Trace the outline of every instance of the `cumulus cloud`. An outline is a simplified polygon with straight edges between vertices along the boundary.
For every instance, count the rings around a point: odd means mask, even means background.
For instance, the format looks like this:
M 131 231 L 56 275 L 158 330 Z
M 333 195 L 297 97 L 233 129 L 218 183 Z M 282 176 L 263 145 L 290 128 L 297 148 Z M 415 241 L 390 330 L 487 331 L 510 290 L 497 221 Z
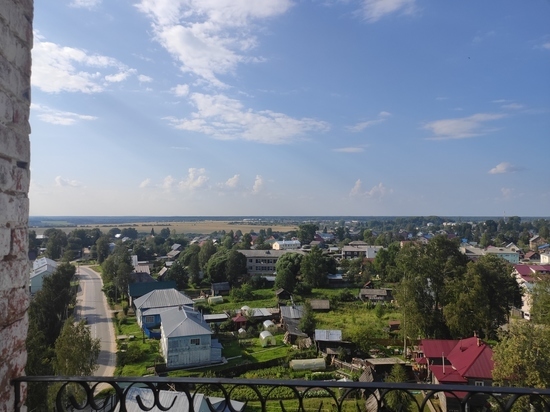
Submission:
M 227 180 L 224 184 L 225 187 L 231 188 L 235 188 L 237 187 L 239 182 L 240 176 L 239 174 L 235 174 L 235 175 Z
M 144 83 L 149 83 L 153 81 L 153 78 L 152 78 L 148 76 L 139 74 L 138 77 L 139 82 Z
M 396 13 L 407 14 L 413 14 L 416 10 L 416 0 L 363 0 L 362 7 L 362 13 L 365 20 L 369 22 L 375 22 L 388 15 Z
M 545 42 L 547 43 L 543 43 L 541 46 L 541 48 L 545 49 L 550 50 L 550 42 Z
M 104 90 L 106 84 L 123 81 L 136 72 L 114 58 L 91 53 L 85 50 L 71 47 L 66 47 L 50 42 L 45 41 L 44 37 L 35 32 L 32 54 L 33 60 L 33 67 L 31 79 L 33 85 L 45 92 L 54 93 L 69 92 L 97 93 Z
M 270 144 L 277 144 L 288 143 L 312 131 L 323 132 L 329 130 L 329 125 L 325 122 L 308 118 L 296 119 L 283 114 L 267 110 L 261 111 L 255 111 L 244 108 L 241 102 L 221 94 L 213 95 L 195 93 L 190 96 L 191 103 L 195 106 L 196 110 L 189 118 L 180 119 L 172 117 L 165 118 L 174 127 L 178 129 L 198 132 L 211 136 L 216 139 L 229 140 L 239 139 Z
M 55 185 L 58 187 L 81 187 L 82 183 L 76 180 L 67 179 L 60 176 L 55 177 Z
M 261 1 L 229 0 L 206 1 L 202 0 L 142 0 L 135 6 L 151 20 L 155 39 L 178 61 L 183 72 L 191 73 L 217 87 L 227 87 L 218 76 L 233 72 L 239 63 L 263 61 L 262 59 L 246 54 L 257 45 L 257 39 L 252 33 L 257 22 L 283 14 L 291 7 L 291 0 L 265 0 Z
M 519 171 L 523 170 L 522 168 L 518 167 L 506 162 L 502 162 L 493 168 L 489 170 L 488 174 L 499 174 L 510 173 Z
M 95 8 L 101 4 L 102 0 L 72 0 L 69 4 L 70 7 L 79 8 L 85 8 L 91 10 Z
M 169 192 L 171 191 L 174 181 L 174 178 L 170 175 L 169 175 L 165 177 L 161 185 L 161 187 L 164 191 Z
M 139 188 L 146 188 L 151 186 L 151 179 L 149 178 L 147 178 L 140 183 Z
M 363 185 L 361 179 L 358 179 L 355 183 L 353 187 L 350 192 L 350 197 L 363 197 L 375 199 L 380 199 L 384 197 L 389 194 L 393 193 L 393 190 L 387 188 L 381 183 L 373 187 L 369 190 L 363 189 Z
M 264 184 L 264 183 L 263 179 L 261 175 L 257 175 L 254 182 L 252 190 L 253 193 L 256 194 L 261 192 L 263 188 Z
M 370 120 L 363 122 L 358 123 L 352 126 L 348 126 L 347 129 L 353 132 L 359 132 L 365 129 L 374 125 L 379 124 L 385 121 L 390 115 L 391 117 L 391 113 L 384 111 L 383 111 L 378 114 L 378 118 L 374 120 Z
M 342 147 L 344 148 L 339 148 L 333 149 L 333 151 L 343 153 L 359 153 L 364 152 L 364 148 L 360 147 Z
M 171 89 L 171 92 L 177 96 L 187 96 L 189 93 L 189 86 L 186 84 L 180 84 Z
M 187 177 L 183 179 L 178 183 L 178 187 L 182 190 L 192 190 L 201 188 L 205 186 L 209 179 L 205 174 L 206 170 L 203 168 L 189 168 Z
M 486 122 L 497 120 L 505 117 L 505 114 L 479 113 L 471 116 L 460 118 L 439 120 L 427 123 L 424 128 L 431 131 L 434 135 L 428 140 L 444 140 L 469 138 L 486 134 L 492 130 L 482 128 Z
M 47 106 L 33 103 L 31 105 L 31 111 L 37 112 L 37 117 L 44 122 L 59 125 L 67 126 L 72 125 L 82 120 L 87 121 L 97 120 L 97 117 L 89 115 L 84 115 L 71 112 L 62 111 L 51 108 Z

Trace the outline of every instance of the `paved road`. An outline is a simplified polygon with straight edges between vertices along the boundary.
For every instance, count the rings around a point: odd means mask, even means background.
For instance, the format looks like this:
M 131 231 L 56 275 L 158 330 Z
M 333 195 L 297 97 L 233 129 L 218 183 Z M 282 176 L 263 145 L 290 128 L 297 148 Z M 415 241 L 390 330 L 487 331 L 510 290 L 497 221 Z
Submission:
M 103 285 L 100 274 L 87 267 L 79 266 L 77 275 L 80 287 L 77 297 L 77 309 L 76 314 L 78 319 L 86 318 L 93 337 L 101 339 L 101 351 L 98 359 L 99 367 L 94 374 L 94 376 L 113 376 L 116 364 L 116 344 L 112 319 L 112 315 L 102 289 Z

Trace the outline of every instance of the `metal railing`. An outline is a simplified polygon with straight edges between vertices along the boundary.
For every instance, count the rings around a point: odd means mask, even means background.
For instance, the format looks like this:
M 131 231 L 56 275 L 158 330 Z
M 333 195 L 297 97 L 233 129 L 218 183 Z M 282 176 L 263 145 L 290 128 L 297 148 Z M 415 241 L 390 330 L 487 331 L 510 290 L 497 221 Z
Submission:
M 352 411 L 356 412 L 367 411 L 419 411 L 442 412 L 469 411 L 550 411 L 550 389 L 402 383 L 381 383 L 293 380 L 230 379 L 226 378 L 104 377 L 70 377 L 48 376 L 34 377 L 26 376 L 11 380 L 15 390 L 15 412 L 22 410 L 23 385 L 49 385 L 54 387 L 56 411 L 75 411 L 122 412 L 139 410 L 148 411 L 187 411 L 209 410 L 215 412 L 266 411 Z

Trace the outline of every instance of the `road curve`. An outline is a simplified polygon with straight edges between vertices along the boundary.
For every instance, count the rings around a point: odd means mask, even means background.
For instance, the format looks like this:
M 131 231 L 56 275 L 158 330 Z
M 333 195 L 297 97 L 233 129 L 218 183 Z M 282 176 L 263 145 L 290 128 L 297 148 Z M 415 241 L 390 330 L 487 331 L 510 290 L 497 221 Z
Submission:
M 99 368 L 95 371 L 94 376 L 113 376 L 116 365 L 116 343 L 111 311 L 108 306 L 106 298 L 102 290 L 103 286 L 101 275 L 85 265 L 78 268 L 77 278 L 79 281 L 79 290 L 77 296 L 77 302 L 76 313 L 77 319 L 81 319 L 85 318 L 90 328 L 93 338 L 99 338 L 101 342 L 101 351 L 98 358 Z

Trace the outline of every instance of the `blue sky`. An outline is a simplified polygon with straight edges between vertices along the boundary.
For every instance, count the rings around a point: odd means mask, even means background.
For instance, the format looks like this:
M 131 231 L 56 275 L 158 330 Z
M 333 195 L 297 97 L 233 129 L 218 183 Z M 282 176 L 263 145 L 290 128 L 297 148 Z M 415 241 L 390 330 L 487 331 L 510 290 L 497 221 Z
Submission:
M 550 1 L 485 0 L 476 2 L 428 0 L 61 0 L 35 3 L 31 122 L 31 215 L 492 215 L 548 216 L 550 201 L 549 166 L 550 118 Z

